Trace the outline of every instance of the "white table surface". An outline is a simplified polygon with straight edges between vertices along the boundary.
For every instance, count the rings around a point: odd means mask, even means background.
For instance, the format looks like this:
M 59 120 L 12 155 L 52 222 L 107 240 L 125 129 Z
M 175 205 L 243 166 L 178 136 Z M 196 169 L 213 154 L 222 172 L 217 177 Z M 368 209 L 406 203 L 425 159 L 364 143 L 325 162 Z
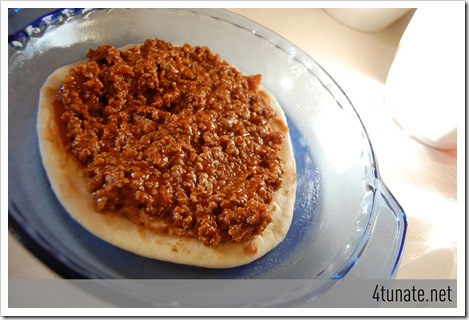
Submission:
M 453 231 L 457 224 L 457 150 L 440 151 L 423 145 L 407 135 L 392 119 L 383 101 L 383 94 L 387 73 L 390 67 L 401 36 L 413 12 L 406 15 L 385 30 L 375 33 L 364 33 L 349 28 L 336 21 L 321 9 L 233 9 L 233 11 L 249 18 L 269 28 L 289 40 L 314 58 L 335 80 L 347 95 L 357 110 L 368 132 L 376 154 L 381 175 L 386 184 L 402 206 L 407 215 L 409 227 L 404 251 L 396 279 L 456 279 L 457 245 L 457 233 Z M 8 238 L 9 278 L 32 278 L 46 279 L 61 278 L 33 256 L 10 234 Z

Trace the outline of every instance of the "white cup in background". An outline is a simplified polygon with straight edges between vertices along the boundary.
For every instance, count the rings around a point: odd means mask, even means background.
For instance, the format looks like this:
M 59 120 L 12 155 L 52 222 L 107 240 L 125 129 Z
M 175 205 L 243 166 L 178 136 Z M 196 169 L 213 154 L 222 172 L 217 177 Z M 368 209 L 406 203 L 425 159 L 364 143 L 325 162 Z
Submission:
M 385 91 L 385 103 L 396 122 L 408 133 L 424 144 L 440 149 L 452 149 L 456 147 L 457 141 L 457 127 L 458 117 L 465 105 L 465 10 L 452 6 L 417 8 L 402 37 L 394 60 L 387 77 Z

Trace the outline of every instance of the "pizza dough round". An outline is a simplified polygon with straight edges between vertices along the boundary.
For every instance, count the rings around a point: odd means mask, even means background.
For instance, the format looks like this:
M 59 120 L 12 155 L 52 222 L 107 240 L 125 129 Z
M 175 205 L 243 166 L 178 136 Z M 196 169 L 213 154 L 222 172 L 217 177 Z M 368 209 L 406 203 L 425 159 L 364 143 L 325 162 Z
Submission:
M 81 167 L 71 154 L 63 147 L 60 136 L 59 128 L 54 118 L 53 105 L 56 93 L 70 69 L 84 62 L 80 61 L 76 63 L 59 68 L 50 75 L 41 88 L 37 124 L 40 151 L 42 160 L 54 192 L 66 211 L 81 225 L 96 236 L 122 249 L 150 258 L 182 264 L 213 268 L 224 268 L 237 266 L 249 263 L 259 258 L 277 246 L 285 237 L 292 221 L 296 190 L 296 166 L 285 116 L 279 104 L 273 96 L 263 89 L 270 98 L 271 106 L 278 116 L 271 121 L 273 130 L 282 132 L 285 136 L 280 155 L 284 163 L 285 171 L 281 188 L 275 194 L 269 209 L 272 217 L 272 221 L 263 232 L 247 242 L 236 243 L 232 242 L 222 243 L 215 248 L 206 246 L 195 238 L 183 237 L 167 234 L 159 233 L 135 224 L 123 216 L 107 212 L 97 212 L 87 188 L 87 180 L 81 171 Z M 253 252 L 245 249 L 247 245 L 257 249 Z M 129 46 L 119 49 L 126 50 Z

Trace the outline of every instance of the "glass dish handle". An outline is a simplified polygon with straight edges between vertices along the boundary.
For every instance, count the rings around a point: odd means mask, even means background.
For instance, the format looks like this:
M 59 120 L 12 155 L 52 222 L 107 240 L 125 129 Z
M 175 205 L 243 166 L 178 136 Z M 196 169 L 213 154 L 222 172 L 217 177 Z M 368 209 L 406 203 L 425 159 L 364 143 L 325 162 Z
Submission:
M 377 207 L 376 213 L 376 217 L 368 243 L 357 264 L 348 274 L 349 277 L 363 279 L 393 279 L 396 274 L 400 260 L 402 256 L 407 228 L 407 221 L 405 213 L 402 208 L 396 200 L 382 180 L 379 180 L 377 192 L 377 199 L 376 203 Z

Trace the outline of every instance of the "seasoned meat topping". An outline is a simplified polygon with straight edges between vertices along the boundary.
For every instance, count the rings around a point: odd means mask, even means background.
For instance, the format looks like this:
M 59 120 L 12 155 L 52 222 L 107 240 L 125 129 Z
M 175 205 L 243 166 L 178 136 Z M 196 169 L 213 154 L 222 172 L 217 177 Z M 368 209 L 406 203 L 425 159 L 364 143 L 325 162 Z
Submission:
M 88 51 L 88 61 L 72 69 L 57 93 L 57 101 L 63 105 L 63 112 L 60 118 L 66 129 L 67 148 L 83 166 L 83 172 L 89 180 L 89 189 L 97 210 L 122 214 L 134 222 L 161 232 L 193 237 L 212 247 L 227 241 L 241 242 L 261 233 L 272 220 L 268 208 L 273 199 L 273 193 L 280 188 L 284 171 L 279 152 L 284 136 L 271 129 L 270 122 L 276 115 L 269 105 L 269 98 L 259 90 L 261 75 L 245 76 L 207 48 L 187 45 L 175 46 L 158 39 L 153 39 L 123 52 L 107 44 Z

